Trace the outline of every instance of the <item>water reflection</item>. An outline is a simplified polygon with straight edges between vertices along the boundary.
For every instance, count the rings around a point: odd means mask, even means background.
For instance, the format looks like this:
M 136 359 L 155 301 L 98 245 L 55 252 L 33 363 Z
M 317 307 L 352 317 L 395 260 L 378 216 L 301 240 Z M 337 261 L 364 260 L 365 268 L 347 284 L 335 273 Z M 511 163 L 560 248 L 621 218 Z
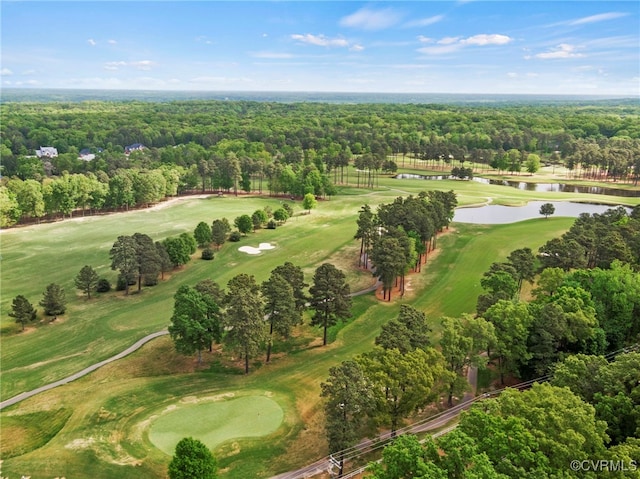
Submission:
M 490 179 L 478 177 L 474 177 L 473 181 L 485 184 L 507 186 L 513 187 L 524 191 L 543 192 L 585 193 L 625 197 L 640 197 L 640 189 L 632 190 L 598 186 L 574 185 L 570 184 L 554 183 L 541 183 Z M 450 175 L 423 175 L 402 173 L 395 176 L 396 179 L 444 180 L 457 178 Z
M 506 224 L 536 218 L 543 218 L 539 211 L 542 204 L 549 203 L 553 204 L 555 208 L 555 212 L 553 216 L 572 217 L 578 217 L 581 213 L 601 214 L 608 210 L 617 207 L 610 205 L 601 205 L 585 203 L 533 201 L 524 206 L 515 207 L 496 205 L 490 205 L 478 207 L 459 208 L 455 210 L 455 214 L 453 220 L 455 222 L 479 224 Z M 632 210 L 627 208 L 628 213 Z

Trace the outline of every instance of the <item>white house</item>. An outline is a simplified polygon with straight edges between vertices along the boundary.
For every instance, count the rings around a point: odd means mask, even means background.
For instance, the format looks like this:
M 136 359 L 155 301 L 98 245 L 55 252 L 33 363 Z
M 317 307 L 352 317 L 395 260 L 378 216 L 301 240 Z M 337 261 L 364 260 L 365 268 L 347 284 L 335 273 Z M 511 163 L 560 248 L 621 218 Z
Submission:
M 36 150 L 35 151 L 38 158 L 53 158 L 58 156 L 58 152 L 56 148 L 52 147 L 40 147 L 40 149 Z

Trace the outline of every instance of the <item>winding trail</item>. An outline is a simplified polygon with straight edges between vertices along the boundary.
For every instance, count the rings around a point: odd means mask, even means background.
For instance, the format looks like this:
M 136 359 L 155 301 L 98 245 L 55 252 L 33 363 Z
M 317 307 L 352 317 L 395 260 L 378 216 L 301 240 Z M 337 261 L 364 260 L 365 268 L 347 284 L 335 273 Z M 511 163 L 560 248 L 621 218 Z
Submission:
M 4 408 L 12 405 L 38 394 L 68 383 L 80 378 L 88 374 L 105 365 L 127 356 L 137 350 L 148 342 L 158 337 L 168 334 L 168 330 L 163 330 L 148 335 L 142 338 L 132 345 L 123 351 L 109 358 L 94 364 L 82 370 L 67 377 L 40 387 L 20 394 L 10 398 L 4 401 L 0 402 L 0 411 Z
M 94 364 L 82 370 L 67 377 L 32 390 L 22 393 L 0 402 L 0 410 L 43 392 L 50 390 L 78 379 L 88 374 L 105 365 L 125 357 L 137 350 L 148 342 L 161 336 L 168 334 L 168 330 L 162 330 L 148 335 L 142 338 L 126 349 L 119 353 L 109 358 Z M 351 294 L 351 296 L 357 296 L 366 294 L 375 291 L 380 282 L 376 281 L 373 285 L 369 287 Z

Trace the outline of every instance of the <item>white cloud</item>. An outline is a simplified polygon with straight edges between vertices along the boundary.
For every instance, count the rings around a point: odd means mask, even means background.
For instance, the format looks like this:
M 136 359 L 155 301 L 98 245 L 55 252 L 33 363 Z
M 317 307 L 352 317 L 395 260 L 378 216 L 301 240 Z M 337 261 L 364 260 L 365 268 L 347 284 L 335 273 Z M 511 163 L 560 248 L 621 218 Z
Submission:
M 373 10 L 365 7 L 350 15 L 344 17 L 340 20 L 339 24 L 344 27 L 359 28 L 365 30 L 380 30 L 385 29 L 397 24 L 401 20 L 402 16 L 400 13 L 390 8 L 379 10 Z
M 333 47 L 348 47 L 349 43 L 346 39 L 342 38 L 335 38 L 331 39 L 323 35 L 303 34 L 292 34 L 291 37 L 294 40 L 304 43 L 318 46 Z
M 2 68 L 0 71 L 0 75 L 3 76 L 8 76 L 13 75 L 13 73 L 10 69 L 6 68 Z
M 462 44 L 467 45 L 476 45 L 480 46 L 493 45 L 503 45 L 511 42 L 512 40 L 509 36 L 498 34 L 480 34 L 468 38 L 461 41 Z
M 97 44 L 97 43 L 94 39 L 90 38 L 87 41 L 88 44 L 92 46 L 96 46 Z
M 443 15 L 436 15 L 435 16 L 414 20 L 407 23 L 403 26 L 407 28 L 416 27 L 423 27 L 431 25 L 441 21 L 446 17 Z
M 600 14 L 584 17 L 566 22 L 566 24 L 571 26 L 588 24 L 620 18 L 628 15 L 628 13 L 618 12 L 610 12 L 606 13 Z
M 563 43 L 552 49 L 550 51 L 536 54 L 534 57 L 540 59 L 556 59 L 579 58 L 586 56 L 575 51 L 576 47 L 572 45 Z M 531 58 L 530 56 L 526 56 L 525 59 Z
M 117 44 L 117 41 L 112 39 L 109 39 L 108 42 L 110 45 L 114 45 Z
M 354 51 L 357 52 L 362 51 L 366 48 L 365 47 L 359 44 L 355 44 L 349 48 L 350 51 Z
M 122 61 L 118 61 L 108 62 L 104 64 L 104 69 L 112 71 L 120 70 L 122 68 L 127 67 L 131 67 L 139 70 L 150 71 L 152 67 L 156 65 L 156 63 L 152 61 L 148 60 L 143 60 L 141 61 L 128 62 Z
M 417 38 L 419 42 L 424 43 L 433 43 L 434 41 L 432 38 L 421 35 L 420 34 Z
M 104 69 L 113 71 L 121 69 L 119 68 L 121 67 L 125 67 L 127 64 L 127 62 L 121 61 L 116 61 L 112 62 L 108 62 L 104 65 Z
M 274 59 L 287 59 L 295 57 L 291 53 L 276 52 L 272 52 L 264 51 L 262 52 L 254 52 L 250 54 L 253 58 Z
M 441 45 L 448 45 L 456 43 L 461 38 L 459 37 L 445 37 L 441 39 L 437 42 L 437 43 Z
M 466 47 L 475 46 L 505 45 L 509 43 L 513 40 L 511 37 L 500 34 L 479 34 L 467 38 L 455 37 L 444 37 L 437 41 L 436 45 L 419 48 L 417 52 L 430 55 L 440 55 L 454 52 Z M 424 37 L 418 37 L 422 43 L 431 42 L 431 39 Z

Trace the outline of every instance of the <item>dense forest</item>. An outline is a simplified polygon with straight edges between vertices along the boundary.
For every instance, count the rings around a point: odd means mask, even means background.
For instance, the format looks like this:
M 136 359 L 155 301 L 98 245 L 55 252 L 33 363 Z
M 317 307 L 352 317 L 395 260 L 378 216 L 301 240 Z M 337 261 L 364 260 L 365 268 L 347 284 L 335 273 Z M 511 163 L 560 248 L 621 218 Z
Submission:
M 9 226 L 22 219 L 36 219 L 48 215 L 70 215 L 79 210 L 121 209 L 148 204 L 187 191 L 267 192 L 301 197 L 309 192 L 317 196 L 336 194 L 335 185 L 347 183 L 350 164 L 363 172 L 357 186 L 374 187 L 376 175 L 402 167 L 422 167 L 447 171 L 468 164 L 472 170 L 518 173 L 522 171 L 534 172 L 543 164 L 564 164 L 575 178 L 637 182 L 640 176 L 640 108 L 632 104 L 597 104 L 469 106 L 464 105 L 283 103 L 242 101 L 110 102 L 87 101 L 74 103 L 5 103 L 1 105 L 0 150 L 2 161 L 2 184 L 0 188 L 2 226 Z M 55 147 L 58 156 L 38 158 L 34 152 L 42 147 Z M 144 145 L 142 149 L 127 150 L 132 145 Z

